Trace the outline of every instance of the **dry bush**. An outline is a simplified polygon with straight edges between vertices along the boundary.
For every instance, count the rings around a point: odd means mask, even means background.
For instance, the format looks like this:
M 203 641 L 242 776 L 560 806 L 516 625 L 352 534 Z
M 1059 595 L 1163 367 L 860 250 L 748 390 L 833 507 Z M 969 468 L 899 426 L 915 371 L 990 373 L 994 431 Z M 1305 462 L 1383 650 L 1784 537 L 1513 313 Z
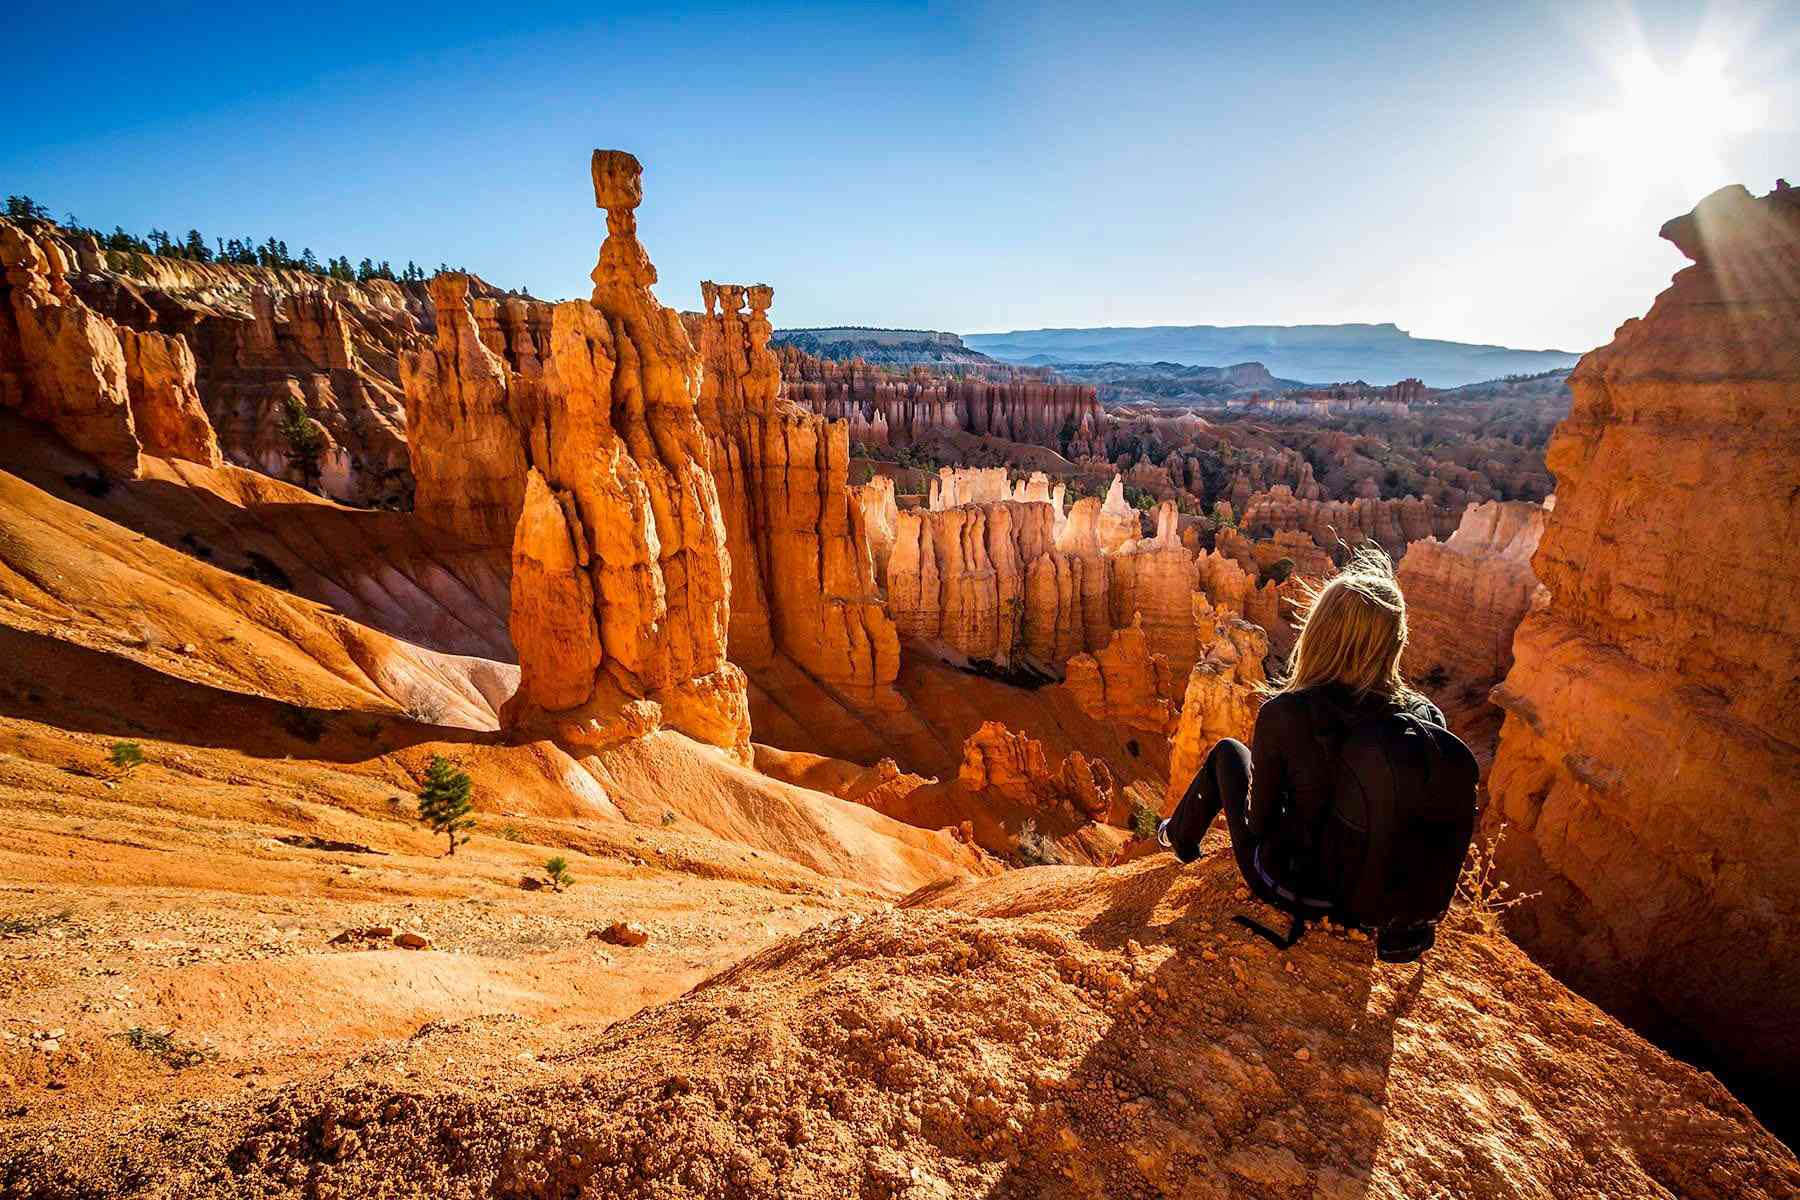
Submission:
M 1497 853 L 1507 828 L 1503 821 L 1486 840 L 1477 838 L 1463 866 L 1453 903 L 1453 911 L 1465 914 L 1485 933 L 1499 933 L 1505 913 L 1516 906 L 1540 896 L 1541 892 L 1514 893 L 1510 882 L 1496 878 Z

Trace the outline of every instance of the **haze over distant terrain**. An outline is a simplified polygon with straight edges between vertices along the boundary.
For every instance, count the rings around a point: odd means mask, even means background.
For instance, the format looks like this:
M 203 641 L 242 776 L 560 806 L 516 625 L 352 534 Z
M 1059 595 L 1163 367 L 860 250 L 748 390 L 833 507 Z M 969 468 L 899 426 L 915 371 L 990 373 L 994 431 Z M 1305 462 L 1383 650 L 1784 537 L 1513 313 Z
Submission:
M 1005 361 L 1041 365 L 1112 362 L 1129 363 L 1171 362 L 1204 367 L 1259 361 L 1275 376 L 1317 383 L 1356 380 L 1387 385 L 1405 378 L 1417 378 L 1434 387 L 1450 387 L 1517 374 L 1530 374 L 1574 365 L 1580 354 L 1561 350 L 1528 350 L 1415 337 L 1391 323 L 1385 324 L 1107 327 L 1022 330 L 1002 333 L 962 335 L 966 346 Z

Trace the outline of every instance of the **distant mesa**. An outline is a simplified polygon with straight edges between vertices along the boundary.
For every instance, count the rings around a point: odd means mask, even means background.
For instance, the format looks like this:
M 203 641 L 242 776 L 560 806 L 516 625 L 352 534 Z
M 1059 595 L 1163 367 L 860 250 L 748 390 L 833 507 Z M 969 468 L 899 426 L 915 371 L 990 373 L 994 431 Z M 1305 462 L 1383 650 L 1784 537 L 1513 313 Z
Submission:
M 998 359 L 968 348 L 957 334 L 940 331 L 847 326 L 778 330 L 771 340 L 776 345 L 790 345 L 822 359 L 847 362 L 856 359 L 873 364 L 888 366 L 963 364 L 975 366 L 1002 366 Z
M 1391 323 L 1374 324 L 1048 328 L 962 336 L 962 343 L 972 351 L 1010 362 L 1034 365 L 1166 363 L 1214 367 L 1224 364 L 1257 362 L 1282 380 L 1332 381 L 1356 379 L 1383 386 L 1414 377 L 1433 387 L 1447 387 L 1574 366 L 1580 354 L 1557 350 L 1527 350 L 1415 337 Z

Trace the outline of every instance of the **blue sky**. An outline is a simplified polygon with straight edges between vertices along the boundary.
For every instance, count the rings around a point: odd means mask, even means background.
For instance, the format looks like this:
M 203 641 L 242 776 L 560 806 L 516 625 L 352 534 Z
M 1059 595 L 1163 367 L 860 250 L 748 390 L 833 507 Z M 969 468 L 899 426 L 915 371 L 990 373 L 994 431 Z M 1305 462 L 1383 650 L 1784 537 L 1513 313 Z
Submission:
M 776 5 L 467 5 L 448 0 L 428 6 L 31 5 L 8 14 L 13 107 L 0 138 L 0 184 L 96 225 L 285 237 L 291 250 L 464 265 L 497 283 L 553 298 L 584 294 L 603 228 L 586 174 L 592 147 L 629 148 L 647 165 L 640 225 L 669 304 L 697 308 L 699 278 L 773 283 L 777 325 L 853 323 L 984 331 L 1052 325 L 1393 321 L 1421 336 L 1580 350 L 1607 340 L 1620 320 L 1640 314 L 1682 260 L 1654 231 L 1713 187 L 1735 181 L 1765 192 L 1778 174 L 1800 179 L 1800 5 L 1599 4 L 1094 6 Z

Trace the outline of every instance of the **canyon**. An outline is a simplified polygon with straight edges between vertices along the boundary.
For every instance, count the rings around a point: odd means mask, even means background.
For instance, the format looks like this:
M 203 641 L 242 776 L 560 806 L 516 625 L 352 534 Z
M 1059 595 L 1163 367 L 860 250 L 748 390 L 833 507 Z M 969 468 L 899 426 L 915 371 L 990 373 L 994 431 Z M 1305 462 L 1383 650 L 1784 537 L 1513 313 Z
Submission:
M 1793 1069 L 1793 798 L 1795 402 L 1800 204 L 1728 189 L 1664 230 L 1694 261 L 1644 317 L 1561 376 L 1447 391 L 1417 381 L 1301 389 L 1235 366 L 1224 400 L 1103 403 L 1094 381 L 998 363 L 914 331 L 773 331 L 773 286 L 701 281 L 694 312 L 664 306 L 638 224 L 645 172 L 629 152 L 595 150 L 590 181 L 606 227 L 588 298 L 549 303 L 449 269 L 420 284 L 162 258 L 127 263 L 46 221 L 0 223 L 0 806 L 19 835 L 1 852 L 18 910 L 0 913 L 0 1073 L 22 1101 L 0 1115 L 1 1194 L 871 1195 L 1793 1195 L 1800 1163 L 1746 1106 Z M 1248 738 L 1310 592 L 1363 542 L 1395 558 L 1411 621 L 1404 666 L 1482 759 L 1501 874 L 1523 902 L 1462 895 L 1422 969 L 1378 965 L 1363 934 L 1328 927 L 1281 954 L 1231 921 L 1256 912 L 1217 830 L 1185 871 L 1146 837 L 1219 738 Z M 408 799 L 440 758 L 468 773 L 478 825 L 451 855 Z

